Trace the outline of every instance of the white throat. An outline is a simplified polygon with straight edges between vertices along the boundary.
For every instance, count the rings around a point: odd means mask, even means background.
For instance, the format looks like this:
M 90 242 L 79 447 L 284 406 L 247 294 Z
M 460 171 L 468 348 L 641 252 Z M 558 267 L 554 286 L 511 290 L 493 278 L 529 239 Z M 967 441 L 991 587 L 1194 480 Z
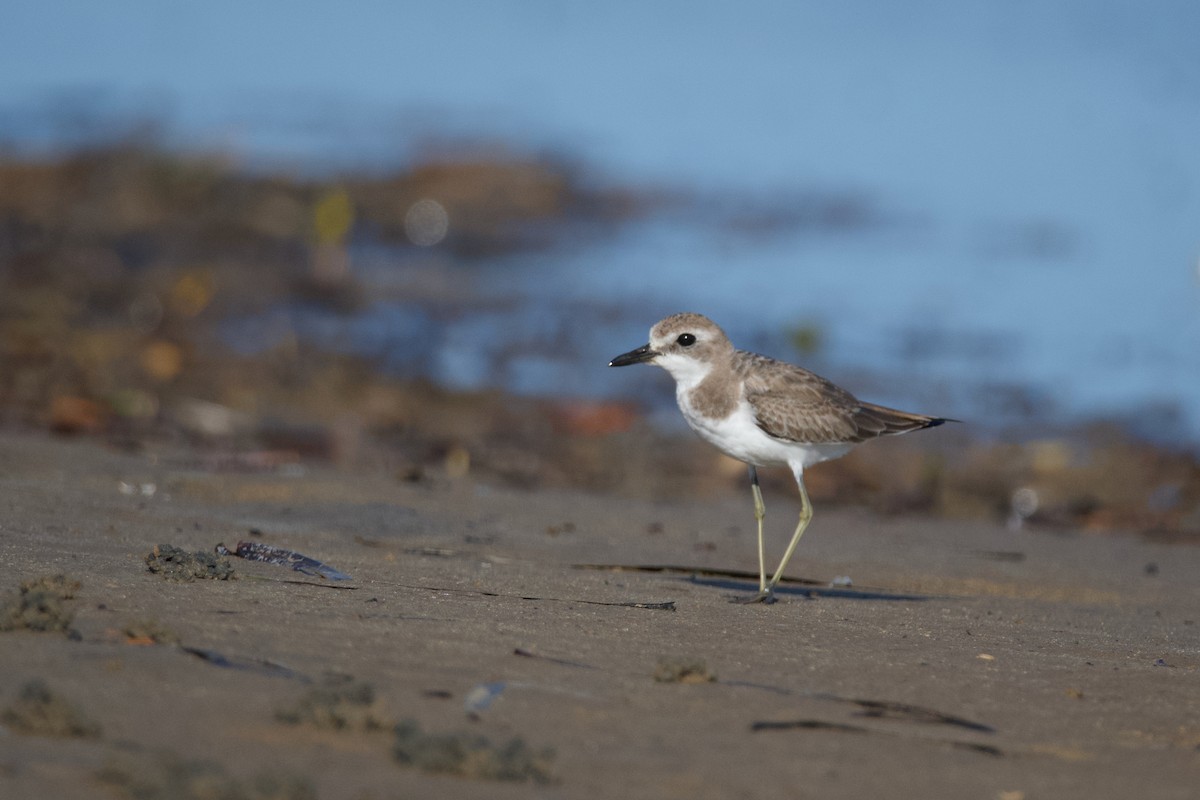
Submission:
M 677 383 L 677 392 L 686 392 L 698 386 L 708 375 L 712 371 L 712 362 L 699 360 L 685 355 L 677 354 L 664 354 L 655 359 L 654 364 L 661 367 L 670 373 Z

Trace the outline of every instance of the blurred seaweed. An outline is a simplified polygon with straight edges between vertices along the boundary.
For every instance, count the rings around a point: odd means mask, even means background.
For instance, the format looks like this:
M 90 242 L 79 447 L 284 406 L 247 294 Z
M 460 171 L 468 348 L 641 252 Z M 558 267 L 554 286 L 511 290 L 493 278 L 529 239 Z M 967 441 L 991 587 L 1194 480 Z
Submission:
M 441 256 L 463 262 L 523 248 L 545 247 L 587 225 L 607 225 L 636 212 L 639 201 L 632 192 L 592 190 L 570 166 L 499 153 L 493 160 L 451 160 L 421 163 L 399 173 L 323 180 L 252 172 L 221 156 L 175 155 L 136 140 L 44 160 L 0 157 L 0 401 L 4 421 L 49 426 L 56 430 L 93 432 L 158 418 L 174 401 L 189 397 L 225 403 L 211 373 L 228 357 L 217 336 L 223 320 L 251 315 L 284 302 L 308 302 L 347 312 L 362 306 L 367 292 L 349 265 L 349 246 L 363 241 L 417 251 L 436 245 Z M 283 382 L 303 381 L 293 342 L 285 341 L 265 358 L 279 367 Z
M 228 344 L 228 323 L 289 304 L 315 304 L 338 314 L 352 314 L 374 300 L 378 290 L 353 262 L 364 248 L 385 247 L 390 269 L 417 274 L 431 258 L 466 267 L 443 281 L 469 281 L 471 267 L 498 256 L 569 246 L 675 202 L 665 193 L 594 185 L 581 169 L 561 160 L 508 153 L 438 155 L 391 172 L 310 177 L 251 170 L 224 155 L 176 155 L 139 139 L 40 159 L 0 156 L 0 426 L 96 435 L 130 448 L 166 440 L 194 447 L 211 470 L 289 469 L 307 457 L 392 471 L 400 481 L 453 481 L 468 476 L 525 487 L 558 486 L 657 496 L 744 491 L 744 469 L 688 437 L 658 430 L 635 403 L 597 399 L 516 397 L 496 391 L 453 391 L 417 375 L 383 371 L 369 358 L 321 346 L 287 331 L 242 350 Z M 1193 539 L 1200 536 L 1200 469 L 1194 453 L 1147 444 L 1115 425 L 985 441 L 966 424 L 919 442 L 904 440 L 865 448 L 811 472 L 809 487 L 815 501 L 869 505 L 884 513 L 912 512 L 1005 520 L 1009 525 L 1140 531 Z M 413 279 L 395 289 L 415 304 L 445 309 L 445 291 Z M 788 333 L 794 349 L 809 354 L 822 350 L 823 330 L 806 320 Z M 791 496 L 786 476 L 764 475 L 785 498 Z M 844 213 L 854 220 L 872 216 L 855 206 Z

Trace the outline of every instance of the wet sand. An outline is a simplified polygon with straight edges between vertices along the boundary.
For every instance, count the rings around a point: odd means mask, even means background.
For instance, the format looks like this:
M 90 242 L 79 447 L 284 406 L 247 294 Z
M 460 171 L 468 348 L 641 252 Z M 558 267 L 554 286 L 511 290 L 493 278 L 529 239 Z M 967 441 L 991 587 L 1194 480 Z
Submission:
M 36 678 L 90 725 L 91 736 L 22 733 L 11 714 L 0 733 L 0 797 L 200 797 L 200 787 L 224 780 L 228 796 L 358 798 L 409 796 L 724 798 L 813 797 L 1194 798 L 1200 772 L 1200 549 L 1131 536 L 1012 530 L 991 523 L 879 517 L 850 509 L 817 509 L 778 602 L 770 607 L 728 602 L 755 587 L 736 573 L 756 569 L 750 497 L 663 503 L 566 491 L 518 491 L 440 477 L 410 483 L 386 471 L 337 470 L 315 463 L 285 474 L 214 473 L 189 451 L 165 447 L 124 454 L 92 441 L 0 434 L 0 588 L 14 597 L 20 582 L 62 572 L 76 581 L 69 632 L 0 631 L 0 711 L 19 709 L 22 691 Z M 169 581 L 147 569 L 145 556 L 161 543 L 203 552 L 243 540 L 296 550 L 353 577 L 329 582 L 276 565 L 232 559 L 236 580 Z M 767 494 L 772 551 L 781 549 L 797 509 L 792 497 Z M 399 721 L 406 721 L 407 764 L 394 758 Z

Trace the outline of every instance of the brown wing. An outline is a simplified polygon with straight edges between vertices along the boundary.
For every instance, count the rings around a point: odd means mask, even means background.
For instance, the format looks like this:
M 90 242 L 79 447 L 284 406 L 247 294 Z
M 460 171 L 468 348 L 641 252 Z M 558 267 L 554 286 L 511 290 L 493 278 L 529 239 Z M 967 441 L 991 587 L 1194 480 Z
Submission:
M 884 435 L 896 434 L 942 424 L 946 419 L 914 414 L 860 401 L 847 391 L 814 373 L 761 355 L 738 351 L 734 368 L 745 381 L 745 396 L 756 414 L 758 426 L 769 435 L 781 439 L 809 444 L 854 443 Z

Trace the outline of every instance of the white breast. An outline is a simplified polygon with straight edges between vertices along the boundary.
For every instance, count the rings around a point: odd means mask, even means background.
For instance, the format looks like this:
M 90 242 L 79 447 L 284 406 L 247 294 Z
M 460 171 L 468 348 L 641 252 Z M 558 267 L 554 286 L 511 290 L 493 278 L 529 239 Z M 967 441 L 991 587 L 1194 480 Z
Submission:
M 753 409 L 745 399 L 740 399 L 733 412 L 724 418 L 716 419 L 705 417 L 695 410 L 689 399 L 690 391 L 680 383 L 677 387 L 677 403 L 689 426 L 704 439 L 729 456 L 754 466 L 788 466 L 797 472 L 817 463 L 843 455 L 853 447 L 849 444 L 804 444 L 780 440 L 766 434 L 757 424 Z

